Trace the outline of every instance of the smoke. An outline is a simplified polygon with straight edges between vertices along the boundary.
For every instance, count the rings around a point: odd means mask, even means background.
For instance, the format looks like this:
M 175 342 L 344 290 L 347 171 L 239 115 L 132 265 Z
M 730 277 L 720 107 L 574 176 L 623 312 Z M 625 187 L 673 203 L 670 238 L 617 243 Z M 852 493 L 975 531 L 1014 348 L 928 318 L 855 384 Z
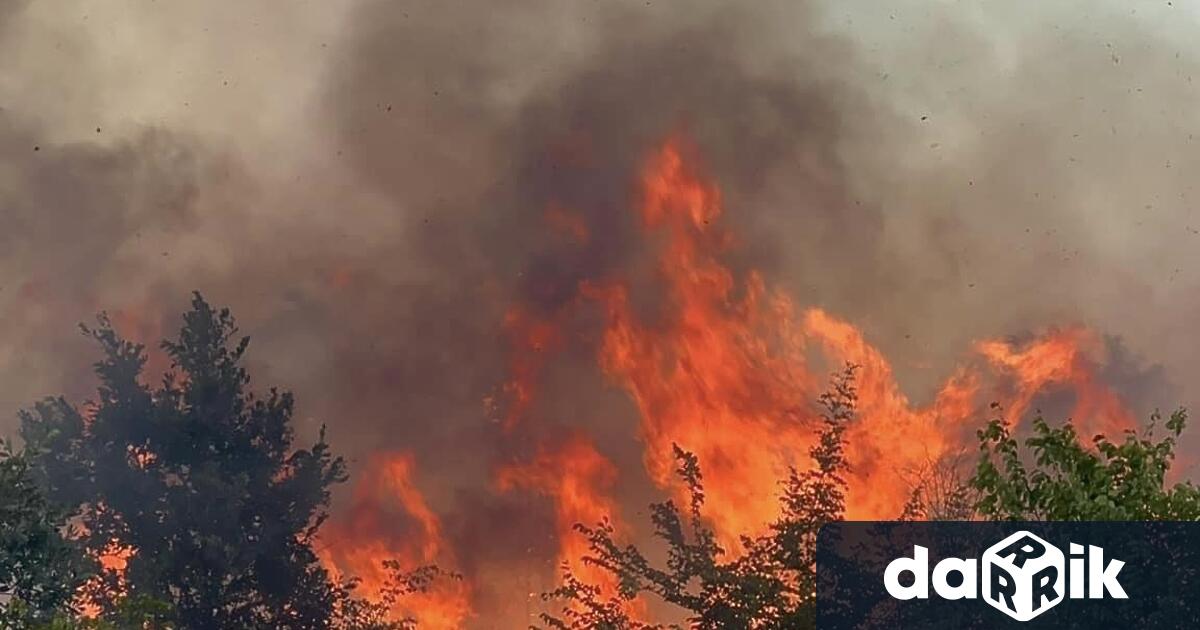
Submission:
M 735 242 L 728 259 L 735 271 L 756 268 L 800 305 L 821 307 L 858 326 L 891 359 L 904 391 L 923 401 L 970 352 L 972 341 L 1079 323 L 1111 335 L 1104 377 L 1137 411 L 1195 401 L 1177 387 L 1200 377 L 1200 358 L 1188 348 L 1198 304 L 1200 218 L 1192 214 L 1197 53 L 1183 26 L 1197 16 L 1167 5 L 1131 12 L 1125 3 L 967 7 L 942 3 L 595 3 L 517 2 L 498 8 L 434 2 L 309 3 L 282 10 L 264 3 L 156 4 L 80 1 L 0 5 L 0 322 L 0 408 L 13 410 L 49 393 L 86 397 L 92 351 L 73 324 L 107 308 L 130 335 L 149 341 L 172 330 L 192 288 L 233 309 L 250 336 L 255 381 L 296 390 L 306 437 L 327 423 L 335 445 L 363 464 L 376 449 L 413 452 L 417 478 L 466 572 L 482 576 L 474 605 L 492 620 L 524 619 L 499 575 L 517 565 L 531 573 L 529 591 L 547 587 L 558 546 L 544 497 L 495 491 L 489 478 L 496 466 L 532 458 L 546 439 L 586 432 L 619 470 L 615 493 L 632 514 L 656 495 L 645 478 L 631 402 L 598 374 L 587 344 L 553 358 L 530 422 L 507 434 L 483 403 L 507 377 L 508 342 L 501 325 L 515 303 L 551 319 L 572 307 L 580 281 L 628 276 L 637 308 L 652 314 L 660 305 L 646 243 L 635 235 L 635 180 L 648 150 L 673 132 L 687 136 L 720 189 Z M 566 239 L 546 223 L 553 209 L 580 220 L 587 232 Z M 596 322 L 582 321 L 568 334 L 589 339 Z

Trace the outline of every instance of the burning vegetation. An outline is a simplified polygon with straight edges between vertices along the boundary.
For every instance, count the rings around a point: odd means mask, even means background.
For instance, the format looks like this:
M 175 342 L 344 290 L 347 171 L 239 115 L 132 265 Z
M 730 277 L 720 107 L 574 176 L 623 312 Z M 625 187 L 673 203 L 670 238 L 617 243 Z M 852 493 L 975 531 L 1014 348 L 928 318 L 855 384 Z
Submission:
M 1144 447 L 1141 457 L 1171 455 L 1136 434 L 1131 414 L 1097 375 L 1101 346 L 1085 328 L 1054 329 L 1021 342 L 981 340 L 925 406 L 914 405 L 899 389 L 889 362 L 856 326 L 820 309 L 802 309 L 754 268 L 735 273 L 725 261 L 739 243 L 724 221 L 722 196 L 686 137 L 676 135 L 649 152 L 637 182 L 636 222 L 649 252 L 654 301 L 639 305 L 630 280 L 617 274 L 583 278 L 554 309 L 516 303 L 496 328 L 508 335 L 509 373 L 479 412 L 495 417 L 496 439 L 532 438 L 528 456 L 495 462 L 488 492 L 539 496 L 551 506 L 558 587 L 527 594 L 513 581 L 513 596 L 535 600 L 529 615 L 555 628 L 652 628 L 665 621 L 701 628 L 792 628 L 812 625 L 813 537 L 830 520 L 1018 515 L 1040 509 L 996 502 L 995 492 L 1007 482 L 991 462 L 1016 452 L 1010 437 L 1040 395 L 1058 390 L 1072 394 L 1072 425 L 1058 435 L 1040 419 L 1034 427 L 1080 458 L 1129 456 L 1098 441 L 1095 451 L 1073 450 L 1074 430 L 1117 437 Z M 228 310 L 215 310 L 197 295 L 178 338 L 161 343 L 167 368 L 157 389 L 145 384 L 146 348 L 121 337 L 108 318 L 84 331 L 101 345 L 98 397 L 82 411 L 63 398 L 48 399 L 21 415 L 27 453 L 4 452 L 17 482 L 31 473 L 63 510 L 47 515 L 58 544 L 55 571 L 76 595 L 45 608 L 19 577 L 11 579 L 8 613 L 25 624 L 52 623 L 58 605 L 77 610 L 86 624 L 131 623 L 157 627 L 448 628 L 488 623 L 474 596 L 484 585 L 465 568 L 440 514 L 424 493 L 418 461 L 411 453 L 379 450 L 361 467 L 345 507 L 329 513 L 330 489 L 346 480 L 346 463 L 333 455 L 323 435 L 307 449 L 293 446 L 292 394 L 272 390 L 263 398 L 249 390 L 249 374 L 241 365 L 247 347 Z M 580 426 L 546 424 L 535 415 L 557 355 L 578 349 L 593 357 L 599 374 L 633 403 L 644 471 L 621 469 Z M 621 481 L 643 473 L 668 500 L 652 505 L 653 538 L 637 528 L 619 494 Z M 548 230 L 578 247 L 587 243 L 588 226 L 566 206 L 546 213 Z M 1169 513 L 1189 513 L 1196 491 L 1187 484 L 1164 490 Z M 656 539 L 667 547 L 668 566 L 662 569 L 635 544 Z M 985 455 L 972 478 L 965 456 L 979 439 Z M 989 402 L 1004 413 L 985 428 Z M 581 335 L 574 322 L 591 319 L 593 332 Z M 1156 465 L 1155 487 L 1162 488 L 1166 465 Z M 1167 424 L 1176 437 L 1184 426 L 1181 415 Z M 76 559 L 66 551 L 76 544 L 85 554 Z M 838 373 L 828 386 L 821 374 Z
M 505 585 L 540 622 L 556 628 L 653 628 L 660 622 L 685 623 L 697 628 L 791 628 L 811 625 L 814 536 L 829 520 L 988 516 L 1002 509 L 984 491 L 1000 484 L 996 468 L 981 468 L 971 480 L 967 453 L 979 439 L 1004 444 L 1041 394 L 1067 391 L 1073 399 L 1072 426 L 1087 434 L 1135 436 L 1132 415 L 1097 374 L 1102 347 L 1086 328 L 1053 329 L 1024 341 L 980 340 L 926 405 L 914 405 L 900 389 L 887 359 L 857 327 L 820 308 L 803 309 L 755 268 L 736 272 L 726 263 L 739 238 L 725 223 L 722 197 L 687 137 L 675 135 L 648 153 L 636 183 L 635 220 L 648 253 L 653 300 L 640 304 L 630 279 L 617 273 L 583 278 L 554 308 L 518 302 L 495 327 L 508 338 L 508 374 L 479 412 L 494 417 L 497 441 L 522 436 L 535 446 L 524 456 L 494 462 L 488 493 L 539 496 L 552 510 L 555 588 L 529 593 L 516 579 Z M 346 466 L 322 437 L 308 449 L 293 446 L 292 395 L 272 390 L 263 398 L 251 392 L 242 359 L 247 347 L 228 311 L 216 311 L 197 295 L 178 339 L 162 342 L 165 372 L 159 389 L 145 385 L 146 350 L 120 336 L 108 318 L 86 333 L 101 344 L 99 396 L 82 411 L 63 398 L 48 399 L 21 416 L 29 455 L 3 454 L 11 463 L 28 456 L 53 501 L 80 526 L 64 530 L 61 546 L 81 545 L 88 555 L 60 566 L 85 624 L 120 618 L 155 627 L 389 628 L 411 626 L 444 630 L 490 624 L 474 598 L 485 585 L 465 567 L 437 509 L 424 494 L 418 460 L 409 452 L 376 451 L 361 467 L 344 507 L 329 513 L 330 489 L 346 480 Z M 593 357 L 598 373 L 633 403 L 644 471 L 620 468 L 584 429 L 564 418 L 552 425 L 535 415 L 557 356 L 580 350 Z M 641 511 L 622 503 L 620 483 L 643 474 L 668 499 L 652 507 L 653 538 L 628 519 Z M 567 246 L 586 246 L 590 227 L 567 206 L 546 212 L 546 228 Z M 7 587 L 28 608 L 7 607 L 25 623 L 50 623 L 17 580 Z M 624 542 L 665 543 L 669 568 L 654 570 L 652 556 Z M 984 431 L 990 401 L 1003 415 Z M 829 386 L 821 376 L 847 365 Z
M 1183 120 L 1199 97 L 1195 58 L 1146 35 L 1125 6 L 1068 20 L 991 8 L 884 16 L 864 3 L 595 3 L 522 2 L 496 12 L 445 2 L 301 3 L 265 21 L 250 3 L 178 3 L 135 12 L 105 4 L 17 2 L 0 4 L 0 142 L 0 407 L 23 410 L 0 451 L 0 626 L 36 629 L 485 630 L 534 626 L 576 630 L 787 628 L 811 626 L 812 536 L 832 519 L 1197 518 L 1200 502 L 1174 458 L 1187 416 L 1147 416 L 1200 371 L 1200 356 L 1188 349 L 1200 287 L 1190 191 L 1200 164 Z M 82 336 L 69 334 L 78 319 L 109 312 Z

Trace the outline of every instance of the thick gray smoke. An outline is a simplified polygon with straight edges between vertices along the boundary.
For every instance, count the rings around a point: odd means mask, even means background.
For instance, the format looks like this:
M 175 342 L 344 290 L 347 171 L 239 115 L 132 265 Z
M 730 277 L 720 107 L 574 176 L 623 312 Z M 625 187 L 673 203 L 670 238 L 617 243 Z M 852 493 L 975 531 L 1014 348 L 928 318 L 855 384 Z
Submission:
M 800 304 L 822 306 L 860 326 L 893 359 L 902 384 L 919 401 L 970 353 L 970 341 L 1081 322 L 1113 337 L 1108 377 L 1138 410 L 1196 402 L 1185 386 L 1200 374 L 1192 327 L 1200 302 L 1200 217 L 1192 214 L 1196 159 L 1195 12 L 1166 5 L 1131 11 L 1126 3 L 1003 3 L 993 7 L 939 3 L 564 3 L 532 0 L 510 4 L 360 1 L 349 3 L 146 3 L 76 1 L 0 4 L 0 279 L 0 409 L 12 411 L 46 394 L 87 395 L 92 351 L 73 325 L 106 308 L 131 335 L 150 340 L 172 330 L 192 288 L 232 308 L 251 337 L 256 382 L 295 389 L 308 435 L 327 422 L 335 446 L 361 460 L 377 448 L 415 451 L 422 486 L 445 521 L 465 572 L 481 575 L 523 562 L 540 573 L 529 589 L 544 588 L 555 551 L 546 505 L 531 497 L 495 494 L 488 484 L 491 467 L 532 451 L 540 434 L 584 427 L 622 470 L 620 493 L 632 512 L 652 497 L 642 476 L 631 405 L 594 373 L 589 356 L 565 356 L 557 365 L 534 428 L 505 438 L 481 403 L 505 377 L 501 319 L 515 301 L 553 312 L 571 298 L 579 280 L 645 269 L 643 243 L 632 236 L 633 179 L 646 151 L 674 131 L 689 136 L 721 187 L 740 245 L 732 254 L 735 266 L 760 268 Z M 552 237 L 542 217 L 552 203 L 583 214 L 593 236 L 582 249 Z M 508 591 L 483 584 L 475 599 L 488 628 L 520 617 Z

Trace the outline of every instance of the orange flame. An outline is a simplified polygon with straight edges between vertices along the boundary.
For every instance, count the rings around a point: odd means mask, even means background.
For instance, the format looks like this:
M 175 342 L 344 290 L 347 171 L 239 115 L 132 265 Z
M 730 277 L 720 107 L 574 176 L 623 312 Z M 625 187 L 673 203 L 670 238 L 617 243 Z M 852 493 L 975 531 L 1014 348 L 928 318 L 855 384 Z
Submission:
M 509 491 L 519 488 L 528 488 L 553 498 L 555 502 L 557 531 L 560 541 L 559 563 L 567 566 L 574 575 L 611 593 L 616 584 L 613 576 L 582 561 L 588 552 L 587 541 L 573 531 L 576 524 L 594 525 L 607 518 L 618 530 L 623 529 L 620 519 L 619 507 L 609 495 L 617 479 L 616 467 L 596 450 L 589 440 L 577 435 L 570 438 L 553 449 L 543 449 L 531 462 L 506 466 L 496 472 L 496 485 L 502 491 Z
M 817 309 L 799 316 L 788 297 L 768 291 L 760 275 L 751 271 L 741 284 L 719 257 L 734 241 L 718 222 L 722 212 L 719 190 L 695 173 L 678 141 L 669 141 L 649 159 L 641 177 L 643 196 L 640 212 L 645 230 L 663 235 L 658 262 L 666 303 L 655 322 L 641 322 L 631 307 L 625 285 L 584 286 L 583 293 L 604 305 L 608 323 L 599 358 L 604 371 L 627 390 L 639 408 L 648 473 L 660 486 L 682 492 L 671 476 L 670 444 L 676 442 L 697 454 L 705 474 L 710 519 L 725 543 L 735 545 L 737 535 L 759 531 L 777 514 L 777 483 L 791 466 L 805 467 L 813 435 L 811 402 L 822 386 L 806 362 L 807 350 L 819 349 L 826 359 L 859 364 L 859 417 L 848 432 L 848 457 L 851 468 L 848 514 L 851 518 L 895 518 L 912 490 L 901 473 L 947 456 L 963 446 L 964 427 L 979 419 L 980 372 L 967 366 L 958 369 L 928 406 L 916 408 L 899 389 L 890 364 L 856 327 Z M 1076 419 L 1109 432 L 1133 425 L 1131 416 L 1113 392 L 1098 382 L 1088 355 L 1090 336 L 1083 331 L 1053 332 L 1020 351 L 1003 342 L 983 342 L 977 348 L 1006 377 L 1016 380 L 1015 396 L 1007 402 L 1011 422 L 1025 412 L 1034 396 L 1050 385 L 1069 384 L 1077 395 Z
M 127 592 L 126 573 L 129 560 L 138 552 L 135 548 L 114 539 L 108 542 L 104 549 L 95 556 L 102 572 L 115 574 L 116 580 L 115 585 L 118 593 L 123 595 Z M 74 603 L 84 618 L 95 619 L 101 614 L 102 608 L 89 594 L 90 590 L 101 585 L 104 580 L 99 576 L 92 576 L 76 591 Z M 88 529 L 80 524 L 78 529 L 81 535 Z
M 980 386 L 978 375 L 963 368 L 944 384 L 932 404 L 924 408 L 914 409 L 908 398 L 898 388 L 891 367 L 884 356 L 867 342 L 860 330 L 819 310 L 811 310 L 806 315 L 804 324 L 807 335 L 819 341 L 828 355 L 862 366 L 856 384 L 859 392 L 858 419 L 847 431 L 847 457 L 851 467 L 847 511 L 850 518 L 895 518 L 910 494 L 909 482 L 902 473 L 920 468 L 928 462 L 936 462 L 956 449 L 961 426 L 970 420 L 977 410 L 974 398 Z
M 453 555 L 444 542 L 440 521 L 414 482 L 415 463 L 410 454 L 377 454 L 366 466 L 355 487 L 352 507 L 340 518 L 327 524 L 322 531 L 321 560 L 334 575 L 350 574 L 361 579 L 361 587 L 369 597 L 378 598 L 389 583 L 390 573 L 382 562 L 397 559 L 406 570 L 437 563 L 453 563 Z M 472 614 L 469 586 L 457 580 L 442 580 L 434 583 L 430 591 L 410 594 L 399 599 L 392 613 L 395 620 L 414 618 L 422 629 L 449 630 L 461 627 Z M 411 527 L 398 526 L 407 522 Z
M 778 481 L 787 475 L 789 465 L 802 465 L 813 439 L 809 393 L 815 389 L 804 360 L 804 340 L 796 331 L 791 303 L 780 295 L 769 295 L 760 276 L 751 274 L 740 294 L 733 274 L 716 259 L 733 241 L 716 222 L 721 212 L 719 190 L 693 175 L 676 143 L 669 143 L 651 159 L 642 177 L 644 199 L 640 212 L 646 229 L 665 232 L 658 268 L 666 286 L 661 320 L 643 325 L 632 310 L 625 286 L 584 287 L 585 293 L 603 303 L 608 323 L 600 353 L 602 369 L 629 391 L 641 414 L 641 435 L 646 445 L 645 462 L 650 476 L 659 486 L 674 488 L 680 501 L 687 501 L 674 477 L 673 442 L 697 454 L 704 473 L 709 516 L 725 543 L 736 547 L 737 535 L 759 531 L 778 514 Z
M 1006 421 L 1012 425 L 1017 424 L 1028 409 L 1034 397 L 1049 386 L 1069 385 L 1076 394 L 1076 403 L 1071 415 L 1085 432 L 1113 435 L 1134 426 L 1134 417 L 1112 390 L 1097 384 L 1094 360 L 1090 357 L 1098 352 L 1099 341 L 1094 334 L 1083 328 L 1075 327 L 1052 332 L 1019 351 L 1010 344 L 998 341 L 988 341 L 977 344 L 978 350 L 995 365 L 1011 373 L 1015 381 L 1015 393 L 1007 408 Z
M 675 477 L 671 446 L 676 443 L 697 455 L 704 474 L 708 517 L 725 547 L 737 550 L 739 535 L 759 533 L 778 515 L 778 483 L 792 467 L 807 468 L 817 425 L 813 402 L 824 386 L 828 367 L 847 361 L 858 365 L 858 416 L 847 431 L 848 517 L 863 519 L 898 518 L 912 489 L 904 474 L 958 454 L 984 419 L 983 405 L 996 399 L 1007 408 L 1006 420 L 1015 425 L 1038 395 L 1054 387 L 1075 393 L 1074 419 L 1082 427 L 1111 433 L 1134 425 L 1130 412 L 1097 375 L 1097 338 L 1082 328 L 1054 330 L 1025 344 L 992 340 L 977 343 L 971 356 L 948 377 L 930 403 L 916 406 L 900 389 L 889 361 L 856 326 L 820 309 L 799 309 L 753 270 L 739 278 L 721 259 L 736 241 L 721 224 L 722 200 L 716 185 L 699 175 L 680 140 L 669 140 L 649 157 L 641 174 L 639 216 L 648 243 L 656 247 L 661 302 L 648 315 L 634 305 L 629 284 L 618 278 L 583 281 L 574 300 L 552 313 L 519 304 L 510 310 L 503 325 L 512 347 L 501 422 L 510 434 L 535 406 L 548 357 L 567 346 L 566 324 L 583 308 L 600 308 L 605 328 L 597 349 L 600 368 L 636 403 L 646 471 L 653 482 L 686 504 L 685 490 Z M 453 557 L 442 542 L 439 521 L 411 481 L 412 458 L 393 455 L 373 462 L 377 475 L 359 486 L 349 520 L 329 529 L 327 563 L 362 576 L 371 589 L 381 586 L 380 559 L 397 556 L 418 564 Z M 582 562 L 587 542 L 571 530 L 578 523 L 592 525 L 606 518 L 626 533 L 613 491 L 618 472 L 583 433 L 559 442 L 546 441 L 534 459 L 499 468 L 494 482 L 500 491 L 533 490 L 554 500 L 560 560 L 584 580 L 611 590 L 613 577 Z M 458 627 L 470 614 L 468 589 L 438 593 L 406 610 L 437 627 Z M 545 218 L 558 236 L 583 246 L 589 239 L 587 223 L 554 205 Z M 419 531 L 402 539 L 386 536 L 379 505 L 396 501 Z
M 562 326 L 559 321 L 539 317 L 524 308 L 517 307 L 512 309 L 506 314 L 503 327 L 513 347 L 508 366 L 509 376 L 502 386 L 503 408 L 502 426 L 507 431 L 512 430 L 529 412 L 536 398 L 541 377 L 548 355 L 557 350 L 563 343 Z M 489 399 L 484 403 L 488 406 L 502 406 L 499 401 Z

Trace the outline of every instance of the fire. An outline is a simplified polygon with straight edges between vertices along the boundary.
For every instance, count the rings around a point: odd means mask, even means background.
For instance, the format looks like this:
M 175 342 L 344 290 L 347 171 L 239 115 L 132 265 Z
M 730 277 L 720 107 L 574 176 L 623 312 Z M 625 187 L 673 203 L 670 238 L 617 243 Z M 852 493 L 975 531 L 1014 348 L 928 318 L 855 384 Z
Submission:
M 563 344 L 562 324 L 558 321 L 537 316 L 525 309 L 517 307 L 510 310 L 506 315 L 503 327 L 515 351 L 511 353 L 508 367 L 509 377 L 501 387 L 502 400 L 488 399 L 485 403 L 491 413 L 498 411 L 493 407 L 503 407 L 501 420 L 504 430 L 511 431 L 527 415 L 536 399 L 541 375 L 548 355 L 559 349 Z
M 851 469 L 848 513 L 851 518 L 895 518 L 912 491 L 903 471 L 917 470 L 961 451 L 981 417 L 983 382 L 1006 379 L 1016 383 L 993 394 L 1006 406 L 1012 423 L 1026 412 L 1033 397 L 1050 386 L 1070 385 L 1077 397 L 1075 419 L 1108 432 L 1132 426 L 1132 419 L 1115 394 L 1098 382 L 1089 353 L 1095 350 L 1085 330 L 1054 331 L 1022 348 L 1000 341 L 981 342 L 976 349 L 994 371 L 970 363 L 956 370 L 929 404 L 916 407 L 898 387 L 890 363 L 855 326 L 821 310 L 799 311 L 788 296 L 769 290 L 762 276 L 753 270 L 740 280 L 720 258 L 736 241 L 720 222 L 723 209 L 719 188 L 698 174 L 681 140 L 670 140 L 650 156 L 641 175 L 640 220 L 648 242 L 658 245 L 657 267 L 663 303 L 651 321 L 644 321 L 631 305 L 628 286 L 619 279 L 584 282 L 579 295 L 603 308 L 606 325 L 598 356 L 602 370 L 631 396 L 639 411 L 646 469 L 652 481 L 682 499 L 683 490 L 674 478 L 671 445 L 676 442 L 697 455 L 705 474 L 709 518 L 724 542 L 736 549 L 738 535 L 759 532 L 778 514 L 777 483 L 792 466 L 804 468 L 814 436 L 812 402 L 822 389 L 827 368 L 848 361 L 859 365 L 859 417 L 847 433 Z M 818 372 L 811 361 L 815 353 L 825 360 Z
M 810 310 L 803 319 L 806 335 L 818 342 L 828 355 L 862 366 L 857 381 L 859 397 L 857 422 L 847 431 L 847 457 L 851 465 L 847 517 L 854 519 L 880 519 L 895 518 L 910 495 L 910 480 L 900 473 L 919 469 L 929 462 L 935 462 L 957 450 L 958 429 L 971 420 L 977 411 L 975 398 L 980 386 L 979 375 L 963 368 L 944 384 L 931 405 L 914 409 L 912 403 L 898 388 L 891 367 L 884 356 L 867 342 L 859 329 L 820 310 Z
M 322 531 L 321 560 L 334 575 L 350 574 L 361 579 L 361 589 L 370 597 L 379 598 L 389 584 L 390 573 L 383 563 L 388 560 L 397 560 L 406 570 L 434 564 L 453 563 L 454 558 L 444 541 L 440 521 L 414 482 L 415 462 L 409 453 L 376 454 L 361 474 L 355 488 L 352 506 L 342 517 L 327 524 Z M 428 592 L 413 593 L 401 597 L 392 612 L 394 620 L 415 619 L 421 628 L 444 630 L 459 629 L 472 614 L 469 586 L 460 581 L 447 579 L 435 582 Z
M 117 540 L 110 540 L 106 546 L 95 558 L 103 572 L 115 574 L 116 579 L 115 586 L 118 592 L 124 594 L 127 586 L 126 579 L 126 572 L 129 560 L 137 553 L 136 549 Z M 98 576 L 93 576 L 79 588 L 75 596 L 75 605 L 85 618 L 93 619 L 98 617 L 103 610 L 89 594 L 89 590 L 103 586 L 103 580 Z M 87 530 L 86 526 L 77 523 L 78 531 L 82 536 Z
M 586 582 L 612 590 L 616 585 L 612 576 L 582 561 L 588 552 L 586 541 L 573 531 L 577 523 L 593 525 L 607 519 L 619 530 L 623 528 L 620 519 L 620 509 L 609 495 L 617 479 L 617 468 L 598 452 L 589 440 L 577 435 L 568 439 L 554 449 L 544 449 L 530 462 L 505 466 L 496 473 L 496 485 L 502 491 L 511 491 L 520 488 L 527 488 L 553 498 L 555 504 L 557 531 L 560 542 L 559 564 L 568 566 L 573 574 Z
M 603 365 L 637 400 L 648 447 L 647 462 L 652 478 L 664 484 L 666 444 L 675 440 L 696 451 L 707 475 L 713 524 L 727 538 L 762 528 L 775 511 L 774 482 L 786 467 L 801 461 L 812 439 L 806 403 L 819 391 L 804 359 L 805 348 L 815 341 L 827 358 L 859 364 L 859 418 L 848 434 L 851 474 L 848 512 L 851 518 L 895 518 L 910 491 L 899 472 L 917 468 L 957 450 L 962 426 L 977 417 L 981 376 L 971 368 L 960 368 L 928 406 L 917 409 L 899 389 L 888 361 L 857 328 L 820 310 L 808 310 L 798 323 L 787 296 L 768 295 L 759 276 L 751 273 L 739 298 L 732 273 L 717 258 L 731 240 L 715 227 L 722 210 L 718 189 L 701 179 L 685 161 L 679 143 L 672 140 L 650 159 L 642 177 L 644 196 L 641 212 L 646 229 L 668 232 L 659 263 L 671 305 L 664 320 L 648 326 L 635 322 L 619 289 L 608 291 L 609 328 L 602 351 Z M 1086 352 L 1090 338 L 1082 329 L 1052 333 L 1021 350 L 997 341 L 979 343 L 978 350 L 1017 382 L 1015 398 L 1006 402 L 1011 423 L 1025 413 L 1032 398 L 1050 384 L 1070 384 L 1077 396 L 1076 418 L 1112 432 L 1132 425 L 1132 419 L 1113 392 L 1098 383 Z
M 660 320 L 648 323 L 639 321 L 629 302 L 627 289 L 619 283 L 584 290 L 603 305 L 608 320 L 599 358 L 605 372 L 628 391 L 641 414 L 640 431 L 646 446 L 644 458 L 648 474 L 660 487 L 673 489 L 681 502 L 687 500 L 673 474 L 672 443 L 696 453 L 704 472 L 709 518 L 726 545 L 736 548 L 739 535 L 762 530 L 778 513 L 778 480 L 785 478 L 790 466 L 803 467 L 814 438 L 812 395 L 818 388 L 805 359 L 806 342 L 790 301 L 784 295 L 769 293 L 761 276 L 752 272 L 742 286 L 718 256 L 732 245 L 732 236 L 717 223 L 722 211 L 719 189 L 694 173 L 676 142 L 670 142 L 650 159 L 642 176 L 641 220 L 646 231 L 662 233 L 658 270 L 665 286 Z
M 1097 384 L 1095 363 L 1092 356 L 1099 353 L 1099 341 L 1092 332 L 1082 328 L 1076 327 L 1053 331 L 1021 350 L 999 340 L 978 343 L 978 350 L 996 366 L 1010 373 L 1015 381 L 1015 392 L 1007 408 L 1006 421 L 1015 426 L 1027 412 L 1034 397 L 1049 386 L 1069 385 L 1076 394 L 1076 403 L 1071 415 L 1085 431 L 1113 435 L 1135 425 L 1130 412 L 1112 390 Z
M 639 176 L 638 224 L 655 260 L 660 302 L 652 309 L 635 308 L 628 279 L 617 276 L 583 280 L 572 298 L 554 311 L 517 303 L 502 324 L 512 349 L 500 400 L 488 400 L 506 436 L 521 428 L 536 433 L 541 426 L 526 422 L 539 398 L 541 377 L 551 356 L 569 346 L 568 323 L 585 312 L 599 314 L 604 329 L 595 344 L 598 366 L 635 403 L 646 474 L 660 489 L 686 504 L 685 490 L 674 475 L 673 443 L 695 453 L 703 470 L 708 517 L 725 547 L 737 551 L 739 536 L 761 533 L 778 514 L 779 483 L 792 467 L 807 468 L 818 425 L 814 402 L 826 384 L 828 373 L 846 362 L 858 365 L 858 415 L 846 432 L 849 466 L 848 518 L 897 519 L 913 489 L 905 473 L 953 459 L 971 446 L 974 431 L 986 417 L 986 403 L 999 401 L 1015 426 L 1038 395 L 1055 387 L 1075 394 L 1074 420 L 1083 428 L 1112 433 L 1134 426 L 1131 414 L 1098 376 L 1100 343 L 1084 328 L 1054 329 L 1025 343 L 991 340 L 978 342 L 927 404 L 914 404 L 898 386 L 891 363 L 857 326 L 823 310 L 799 308 L 755 270 L 736 275 L 722 259 L 737 241 L 722 223 L 723 205 L 718 186 L 701 175 L 683 141 L 672 138 L 652 153 Z M 376 459 L 357 491 L 349 519 L 330 528 L 327 563 L 363 577 L 369 589 L 381 588 L 380 559 L 397 556 L 419 565 L 453 557 L 443 543 L 438 519 L 412 483 L 413 461 L 407 456 Z M 628 536 L 613 491 L 619 471 L 581 430 L 564 440 L 544 439 L 532 460 L 507 463 L 497 469 L 493 482 L 498 491 L 532 490 L 554 501 L 560 561 L 586 581 L 611 590 L 613 577 L 586 564 L 587 542 L 572 529 L 579 522 L 590 526 L 606 519 Z M 433 627 L 459 627 L 470 615 L 468 588 L 436 592 L 405 609 Z M 587 222 L 555 204 L 545 215 L 550 229 L 566 242 L 585 245 L 590 237 Z M 417 531 L 391 537 L 379 505 L 396 502 Z

